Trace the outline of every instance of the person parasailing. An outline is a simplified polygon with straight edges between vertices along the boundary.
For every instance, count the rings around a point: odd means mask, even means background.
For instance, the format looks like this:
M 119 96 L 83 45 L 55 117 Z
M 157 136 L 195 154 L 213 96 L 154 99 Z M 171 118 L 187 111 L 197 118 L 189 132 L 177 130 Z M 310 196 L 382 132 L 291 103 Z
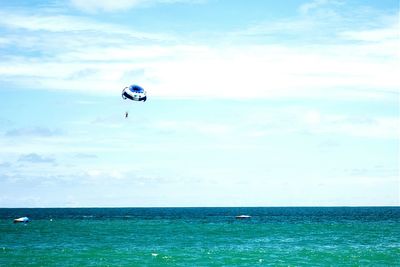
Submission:
M 147 99 L 147 95 L 145 90 L 141 87 L 133 84 L 128 87 L 125 87 L 122 92 L 122 95 L 121 95 L 124 100 L 128 100 L 127 99 L 134 101 L 141 101 L 145 102 Z M 127 119 L 129 115 L 127 110 L 125 113 L 125 118 Z

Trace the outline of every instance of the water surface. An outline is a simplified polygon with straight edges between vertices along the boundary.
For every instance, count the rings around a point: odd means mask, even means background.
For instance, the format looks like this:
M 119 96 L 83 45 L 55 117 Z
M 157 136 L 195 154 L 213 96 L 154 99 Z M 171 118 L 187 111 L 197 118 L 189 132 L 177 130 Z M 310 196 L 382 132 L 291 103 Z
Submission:
M 400 207 L 379 207 L 337 208 L 90 208 L 0 209 L 0 266 L 163 266 L 348 266 L 400 266 Z M 13 218 L 28 216 L 33 220 L 28 224 L 13 224 Z M 252 218 L 238 221 L 234 216 L 248 213 Z

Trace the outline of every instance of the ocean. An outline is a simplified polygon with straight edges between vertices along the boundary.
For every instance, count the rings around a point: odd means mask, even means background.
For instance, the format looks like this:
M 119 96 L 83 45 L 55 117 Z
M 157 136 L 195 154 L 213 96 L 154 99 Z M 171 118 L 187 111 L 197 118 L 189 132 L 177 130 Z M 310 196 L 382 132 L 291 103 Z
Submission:
M 400 266 L 400 207 L 293 207 L 287 208 L 277 207 L 275 208 L 62 208 L 0 209 L 0 266 Z M 13 224 L 13 218 L 28 216 L 32 222 L 25 224 Z M 251 215 L 250 219 L 236 219 L 235 215 Z

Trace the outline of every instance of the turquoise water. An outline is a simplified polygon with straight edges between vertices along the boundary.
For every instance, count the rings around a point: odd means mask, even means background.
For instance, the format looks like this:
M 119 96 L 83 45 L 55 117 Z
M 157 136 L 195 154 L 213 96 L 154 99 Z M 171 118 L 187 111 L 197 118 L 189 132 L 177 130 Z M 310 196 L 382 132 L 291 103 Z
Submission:
M 400 207 L 378 207 L 376 208 L 161 208 L 33 209 L 0 209 L 0 266 L 200 266 L 400 266 Z M 13 218 L 28 216 L 33 220 L 28 224 L 13 224 Z M 252 215 L 251 219 L 239 220 L 235 219 L 235 215 L 246 214 Z

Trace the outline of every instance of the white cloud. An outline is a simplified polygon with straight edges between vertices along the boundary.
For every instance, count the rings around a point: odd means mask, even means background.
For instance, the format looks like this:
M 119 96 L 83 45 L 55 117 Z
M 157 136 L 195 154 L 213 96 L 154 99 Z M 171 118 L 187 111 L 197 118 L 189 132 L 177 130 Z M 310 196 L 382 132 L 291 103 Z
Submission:
M 161 131 L 172 132 L 185 132 L 187 131 L 206 135 L 215 136 L 226 136 L 226 134 L 231 133 L 234 129 L 233 125 L 217 123 L 213 123 L 198 121 L 174 121 L 170 120 L 168 121 L 160 121 L 155 123 L 151 125 L 152 128 L 157 129 Z
M 303 4 L 299 7 L 299 11 L 303 14 L 306 14 L 314 10 L 325 6 L 334 5 L 339 5 L 343 3 L 343 1 L 333 0 L 312 0 L 314 1 L 307 2 Z
M 125 10 L 138 7 L 149 6 L 162 3 L 166 4 L 179 3 L 201 3 L 205 0 L 116 0 L 70 0 L 71 5 L 83 11 L 92 13 L 101 11 L 108 12 L 122 11 Z
M 31 153 L 29 154 L 25 154 L 20 156 L 18 160 L 20 162 L 40 163 L 51 163 L 55 162 L 55 159 L 50 157 L 45 157 L 41 155 L 35 153 Z
M 84 172 L 82 176 L 82 178 L 87 180 L 87 182 L 105 181 L 110 179 L 113 180 L 127 179 L 127 175 L 125 172 L 118 170 L 114 169 L 118 166 L 109 166 L 109 168 L 95 169 L 90 169 Z
M 83 31 L 104 31 L 110 28 L 109 24 L 97 23 L 83 17 L 77 17 L 65 15 L 36 15 L 24 13 L 16 13 L 4 11 L 1 11 L 0 24 L 7 28 L 16 29 L 22 29 L 32 31 L 64 32 Z
M 350 115 L 345 112 L 341 113 L 329 113 L 316 109 L 310 109 L 303 107 L 287 107 L 283 108 L 267 108 L 263 110 L 258 110 L 251 116 L 247 115 L 240 119 L 247 123 L 240 128 L 245 129 L 242 133 L 242 135 L 261 138 L 272 135 L 292 134 L 307 133 L 315 135 L 335 136 L 339 135 L 349 137 L 375 138 L 384 139 L 397 139 L 400 135 L 400 118 L 387 116 L 373 116 L 369 115 L 361 116 Z
M 112 93 L 132 81 L 124 74 L 135 69 L 144 69 L 136 78 L 149 92 L 153 96 L 176 97 L 211 97 L 250 98 L 284 96 L 310 96 L 341 97 L 352 94 L 356 97 L 369 97 L 371 90 L 379 95 L 398 91 L 399 80 L 396 70 L 398 69 L 397 52 L 393 51 L 392 58 L 385 57 L 382 63 L 382 57 L 364 57 L 359 51 L 379 55 L 380 51 L 373 47 L 365 47 L 361 45 L 347 46 L 346 51 L 334 46 L 311 50 L 304 48 L 277 47 L 265 45 L 266 46 L 244 46 L 227 50 L 222 48 L 208 48 L 195 46 L 191 48 L 192 52 L 183 50 L 183 55 L 176 52 L 183 49 L 179 46 L 165 47 L 159 51 L 165 55 L 154 58 L 151 53 L 152 47 L 144 47 L 115 48 L 108 56 L 104 49 L 92 48 L 88 56 L 93 59 L 98 58 L 101 62 L 80 61 L 75 54 L 68 58 L 68 53 L 60 55 L 64 60 L 55 59 L 29 62 L 11 59 L 0 62 L 0 77 L 7 78 L 22 86 L 36 84 L 38 88 L 72 90 Z M 92 69 L 90 75 L 81 76 L 77 79 L 71 78 L 88 69 Z M 197 50 L 203 50 L 200 57 Z M 116 62 L 112 57 L 115 52 Z
M 137 81 L 146 88 L 151 96 L 174 97 L 226 97 L 230 98 L 295 97 L 381 98 L 388 97 L 387 92 L 396 93 L 400 82 L 396 71 L 399 66 L 398 37 L 392 24 L 375 30 L 359 30 L 333 32 L 347 43 L 327 43 L 294 46 L 285 42 L 255 45 L 245 44 L 225 46 L 221 45 L 186 44 L 183 39 L 162 34 L 139 32 L 122 28 L 118 25 L 101 23 L 86 18 L 71 16 L 60 16 L 32 15 L 1 12 L 0 24 L 11 29 L 20 29 L 24 31 L 23 37 L 17 39 L 13 34 L 2 38 L 2 44 L 26 49 L 27 44 L 30 50 L 45 54 L 45 57 L 30 57 L 6 55 L 0 63 L 0 81 L 11 83 L 18 87 L 35 86 L 39 89 L 54 90 L 79 90 L 89 92 L 113 94 L 128 83 Z M 281 25 L 277 23 L 273 34 L 298 22 L 297 18 Z M 374 40 L 373 43 L 348 42 L 351 40 Z M 307 29 L 307 23 L 299 28 Z M 314 25 L 318 21 L 310 21 Z
M 114 11 L 127 9 L 132 8 L 139 5 L 143 3 L 148 1 L 144 0 L 117 0 L 119 1 L 111 0 L 71 0 L 71 4 L 75 7 L 82 10 L 87 12 L 104 11 Z
M 357 117 L 346 115 L 322 114 L 317 111 L 312 110 L 310 111 L 306 111 L 301 115 L 302 119 L 306 124 L 304 129 L 309 132 L 315 134 L 339 134 L 347 136 L 378 138 L 389 138 L 396 139 L 400 134 L 400 119 L 391 117 Z
M 310 111 L 305 112 L 304 117 L 304 121 L 309 124 L 311 125 L 315 125 L 320 123 L 321 121 L 321 115 L 319 111 L 314 110 L 310 110 Z
M 56 130 L 42 127 L 29 127 L 25 128 L 19 128 L 6 131 L 5 134 L 6 137 L 34 137 L 47 137 L 58 136 L 62 134 L 60 130 Z
M 101 175 L 102 173 L 102 171 L 98 170 L 89 170 L 85 173 L 90 177 L 97 177 Z
M 316 130 L 318 131 L 330 133 L 337 133 L 354 136 L 368 137 L 377 138 L 390 138 L 397 139 L 400 135 L 400 120 L 397 118 L 377 118 L 368 123 L 353 123 L 349 121 L 340 121 L 335 123 L 331 123 L 329 127 L 323 127 L 322 129 Z
M 387 27 L 368 30 L 352 31 L 345 31 L 338 34 L 342 38 L 350 40 L 362 41 L 373 42 L 381 42 L 387 40 L 391 40 L 396 41 L 397 45 L 399 45 L 398 40 L 399 42 L 399 27 L 398 23 L 397 23 Z
M 61 15 L 35 15 L 27 13 L 17 13 L 2 11 L 0 11 L 0 25 L 6 28 L 14 30 L 26 30 L 27 35 L 31 34 L 35 37 L 40 36 L 53 43 L 51 39 L 56 38 L 63 42 L 72 39 L 76 42 L 83 41 L 85 37 L 90 38 L 95 38 L 99 36 L 91 36 L 90 33 L 101 34 L 102 40 L 112 36 L 117 39 L 123 37 L 127 40 L 132 40 L 129 38 L 148 39 L 159 41 L 171 40 L 170 36 L 163 34 L 146 33 L 129 29 L 124 26 L 96 21 L 81 16 Z M 0 42 L 6 44 L 10 42 L 10 39 L 2 38 Z M 24 43 L 25 39 L 20 39 L 10 38 L 14 43 L 19 40 Z M 61 33 L 65 35 L 50 35 L 55 33 Z M 45 33 L 44 35 L 40 35 L 40 32 Z M 31 41 L 36 41 L 32 37 Z M 89 39 L 92 40 L 100 40 L 98 39 Z

